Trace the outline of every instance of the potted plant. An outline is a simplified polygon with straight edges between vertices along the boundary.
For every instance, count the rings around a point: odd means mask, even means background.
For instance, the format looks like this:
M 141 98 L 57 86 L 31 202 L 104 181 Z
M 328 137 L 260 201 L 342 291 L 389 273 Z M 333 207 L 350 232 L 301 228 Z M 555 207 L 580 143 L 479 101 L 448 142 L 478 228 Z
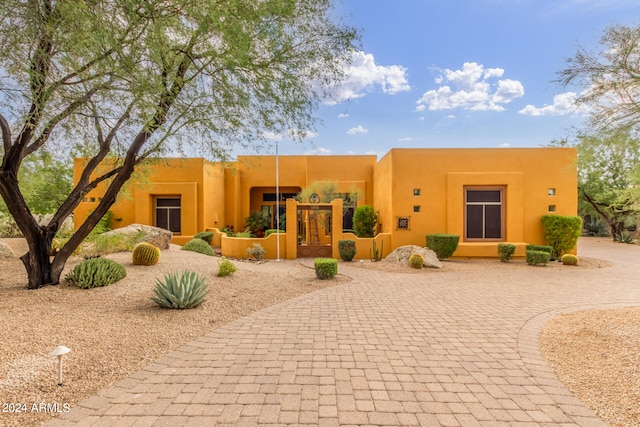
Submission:
M 269 227 L 270 223 L 269 218 L 260 212 L 253 212 L 247 217 L 246 222 L 246 226 L 250 231 L 253 234 L 257 237 L 264 237 L 264 230 Z

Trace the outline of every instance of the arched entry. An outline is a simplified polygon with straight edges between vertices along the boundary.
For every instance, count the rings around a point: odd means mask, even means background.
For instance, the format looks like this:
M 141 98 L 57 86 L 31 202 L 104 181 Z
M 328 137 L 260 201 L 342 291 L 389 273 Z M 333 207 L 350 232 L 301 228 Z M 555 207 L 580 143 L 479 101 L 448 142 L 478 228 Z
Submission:
M 332 257 L 332 205 L 298 205 L 297 208 L 297 257 Z

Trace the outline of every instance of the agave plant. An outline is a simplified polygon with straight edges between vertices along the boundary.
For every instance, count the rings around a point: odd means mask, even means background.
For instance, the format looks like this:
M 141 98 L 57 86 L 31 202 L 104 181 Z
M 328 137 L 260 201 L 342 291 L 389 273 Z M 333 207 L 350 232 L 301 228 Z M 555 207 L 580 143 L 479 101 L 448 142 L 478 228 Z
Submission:
M 151 298 L 155 303 L 162 307 L 168 308 L 185 309 L 196 307 L 202 303 L 208 291 L 206 282 L 204 277 L 199 276 L 196 272 L 185 270 L 179 273 L 175 272 L 165 274 L 164 281 L 158 279 L 154 290 L 155 296 Z

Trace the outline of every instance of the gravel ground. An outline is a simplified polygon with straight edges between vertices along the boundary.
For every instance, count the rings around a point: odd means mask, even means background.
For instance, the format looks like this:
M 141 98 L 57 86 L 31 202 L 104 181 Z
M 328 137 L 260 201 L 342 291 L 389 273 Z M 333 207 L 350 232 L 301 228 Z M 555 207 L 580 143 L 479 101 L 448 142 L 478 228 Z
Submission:
M 295 261 L 268 262 L 260 264 L 237 261 L 238 270 L 232 277 L 220 278 L 216 276 L 219 259 L 181 250 L 176 245 L 163 253 L 159 265 L 148 267 L 131 265 L 130 253 L 108 255 L 127 267 L 127 277 L 116 284 L 90 290 L 83 290 L 63 284 L 34 291 L 25 290 L 26 275 L 20 259 L 0 259 L 0 322 L 3 338 L 0 347 L 0 404 L 25 411 L 18 414 L 0 413 L 0 426 L 37 426 L 51 417 L 50 409 L 64 410 L 64 404 L 74 405 L 142 368 L 161 356 L 222 325 L 255 311 L 302 294 L 351 280 L 343 275 L 327 282 L 316 279 L 313 271 Z M 583 312 L 561 317 L 550 323 L 541 334 L 541 350 L 560 378 L 574 393 L 604 420 L 614 426 L 640 426 L 639 406 L 640 386 L 637 382 L 640 350 L 640 309 Z M 160 309 L 150 299 L 156 279 L 168 272 L 187 268 L 206 275 L 210 291 L 206 302 L 198 308 L 183 311 Z M 417 274 L 446 274 L 461 270 L 496 268 L 520 269 L 529 267 L 522 260 L 499 264 L 494 260 L 456 260 L 445 260 L 443 270 L 413 270 L 406 267 L 385 263 L 355 262 L 350 266 L 388 271 L 411 271 Z M 57 386 L 57 362 L 48 353 L 58 345 L 65 345 L 73 350 L 64 359 L 64 387 Z M 27 247 L 23 239 L 0 239 L 11 246 L 16 254 L 23 254 Z M 606 262 L 581 257 L 580 269 L 607 267 Z M 546 268 L 563 269 L 571 267 L 551 262 Z M 69 261 L 65 272 L 82 260 L 75 258 Z M 39 410 L 41 404 L 49 404 L 48 411 Z

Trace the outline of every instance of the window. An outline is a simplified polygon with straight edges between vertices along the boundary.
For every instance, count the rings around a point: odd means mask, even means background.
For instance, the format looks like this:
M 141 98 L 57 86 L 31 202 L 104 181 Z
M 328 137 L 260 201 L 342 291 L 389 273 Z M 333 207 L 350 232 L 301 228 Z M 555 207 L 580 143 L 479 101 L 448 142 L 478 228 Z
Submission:
M 548 190 L 548 194 L 549 196 L 553 196 L 556 195 L 556 189 L 554 188 L 549 188 Z
M 414 189 L 413 190 L 413 195 L 416 196 L 420 196 L 421 192 L 422 191 L 418 188 Z
M 413 208 L 413 212 L 415 213 L 419 213 L 421 209 L 421 206 L 419 205 L 414 205 Z
M 178 197 L 157 197 L 155 200 L 155 226 L 166 229 L 174 233 L 181 233 L 181 199 Z
M 556 210 L 556 205 L 548 205 L 548 212 L 555 212 Z
M 499 240 L 503 239 L 504 199 L 503 201 L 504 188 L 471 188 L 465 188 L 465 238 L 472 240 Z
M 397 229 L 401 229 L 408 230 L 410 229 L 409 224 L 410 226 L 410 217 L 396 217 L 397 219 Z

